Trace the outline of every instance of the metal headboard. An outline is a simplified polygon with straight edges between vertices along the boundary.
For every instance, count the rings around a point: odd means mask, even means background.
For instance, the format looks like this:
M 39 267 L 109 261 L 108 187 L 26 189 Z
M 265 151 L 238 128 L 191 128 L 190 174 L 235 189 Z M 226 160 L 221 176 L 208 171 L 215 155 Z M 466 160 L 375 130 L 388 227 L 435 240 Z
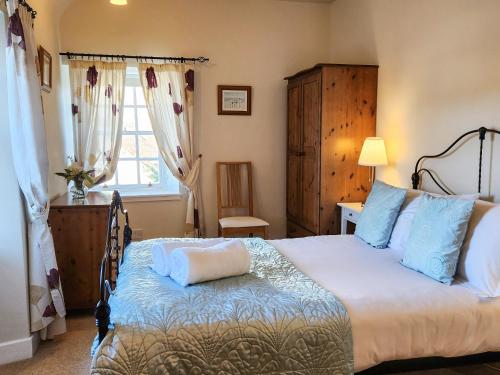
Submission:
M 463 139 L 474 134 L 479 134 L 480 147 L 479 154 L 478 183 L 478 193 L 481 193 L 482 173 L 483 145 L 487 133 L 491 133 L 500 134 L 498 130 L 482 127 L 478 129 L 469 131 L 463 134 L 459 137 L 447 148 L 441 153 L 434 155 L 426 155 L 419 158 L 416 163 L 414 171 L 411 178 L 413 189 L 418 189 L 421 182 L 421 176 L 425 173 L 429 174 L 434 183 L 444 192 L 448 195 L 453 194 L 449 190 L 442 186 L 442 185 L 434 175 L 432 171 L 426 168 L 420 168 L 421 163 L 426 159 L 430 159 L 443 157 L 459 143 Z
M 110 295 L 114 293 L 117 279 L 125 250 L 132 240 L 132 230 L 129 225 L 128 211 L 124 210 L 121 197 L 118 191 L 114 191 L 109 209 L 106 245 L 104 255 L 101 262 L 100 273 L 100 298 L 95 310 L 96 325 L 98 329 L 98 339 L 100 344 L 108 331 L 108 327 L 110 323 L 110 314 L 111 310 L 108 301 Z M 120 216 L 124 217 L 124 226 L 123 231 L 122 244 L 120 244 L 119 231 L 120 233 Z

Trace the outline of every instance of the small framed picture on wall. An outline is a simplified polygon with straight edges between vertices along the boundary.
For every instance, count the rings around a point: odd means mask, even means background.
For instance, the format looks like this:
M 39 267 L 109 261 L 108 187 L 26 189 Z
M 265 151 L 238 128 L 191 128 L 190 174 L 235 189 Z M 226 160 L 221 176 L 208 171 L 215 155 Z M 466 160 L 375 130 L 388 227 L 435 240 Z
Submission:
M 52 87 L 52 57 L 49 52 L 45 50 L 41 45 L 38 50 L 38 54 L 40 70 L 41 86 L 43 91 L 50 92 Z
M 218 85 L 218 115 L 244 115 L 251 116 L 252 86 L 238 86 Z

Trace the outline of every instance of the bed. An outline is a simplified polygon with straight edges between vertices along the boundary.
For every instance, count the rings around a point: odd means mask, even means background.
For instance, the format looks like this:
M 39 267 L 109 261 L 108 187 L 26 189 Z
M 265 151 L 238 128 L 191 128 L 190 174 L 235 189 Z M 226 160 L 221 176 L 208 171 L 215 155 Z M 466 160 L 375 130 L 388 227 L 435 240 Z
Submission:
M 402 252 L 390 249 L 375 250 L 354 236 L 325 236 L 269 241 L 303 272 L 328 290 L 332 291 L 344 304 L 351 320 L 355 371 L 359 371 L 387 361 L 435 356 L 454 357 L 500 350 L 500 299 L 485 299 L 466 283 L 456 283 L 450 286 L 439 283 L 422 274 L 400 265 Z
M 93 351 L 92 374 L 136 374 L 159 373 L 207 374 L 348 374 L 364 370 L 383 362 L 431 357 L 457 357 L 500 350 L 500 298 L 485 298 L 465 281 L 446 286 L 399 264 L 402 252 L 392 249 L 376 250 L 352 235 L 313 237 L 267 241 L 252 238 L 244 240 L 253 257 L 252 272 L 248 275 L 204 283 L 185 289 L 154 273 L 149 267 L 152 245 L 161 239 L 129 244 L 131 234 L 127 218 L 122 224 L 125 234 L 123 243 L 119 244 L 119 213 L 124 211 L 119 194 L 115 194 L 110 214 L 107 247 L 101 270 L 101 299 L 96 309 L 96 318 L 99 331 Z M 414 183 L 423 171 L 416 168 L 413 177 Z

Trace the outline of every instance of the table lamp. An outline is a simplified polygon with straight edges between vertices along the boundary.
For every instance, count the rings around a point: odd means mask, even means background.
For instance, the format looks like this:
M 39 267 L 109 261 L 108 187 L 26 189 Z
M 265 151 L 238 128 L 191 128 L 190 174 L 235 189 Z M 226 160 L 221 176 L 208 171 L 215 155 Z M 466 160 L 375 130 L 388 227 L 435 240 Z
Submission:
M 385 143 L 383 139 L 379 137 L 367 137 L 364 142 L 361 153 L 359 159 L 358 164 L 362 166 L 366 166 L 370 167 L 370 172 L 369 179 L 370 183 L 373 183 L 375 178 L 375 167 L 380 166 L 384 166 L 388 164 Z

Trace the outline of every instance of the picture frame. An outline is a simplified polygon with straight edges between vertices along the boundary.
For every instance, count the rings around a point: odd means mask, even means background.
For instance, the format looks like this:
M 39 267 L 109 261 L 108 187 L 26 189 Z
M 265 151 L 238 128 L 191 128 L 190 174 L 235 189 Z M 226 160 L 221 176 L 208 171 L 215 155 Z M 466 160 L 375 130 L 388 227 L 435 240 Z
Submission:
M 39 46 L 38 50 L 38 54 L 40 73 L 41 86 L 42 90 L 46 92 L 50 92 L 52 88 L 52 57 L 50 53 L 41 46 Z
M 242 86 L 220 85 L 218 87 L 218 115 L 231 115 L 250 116 L 252 112 L 252 86 Z

